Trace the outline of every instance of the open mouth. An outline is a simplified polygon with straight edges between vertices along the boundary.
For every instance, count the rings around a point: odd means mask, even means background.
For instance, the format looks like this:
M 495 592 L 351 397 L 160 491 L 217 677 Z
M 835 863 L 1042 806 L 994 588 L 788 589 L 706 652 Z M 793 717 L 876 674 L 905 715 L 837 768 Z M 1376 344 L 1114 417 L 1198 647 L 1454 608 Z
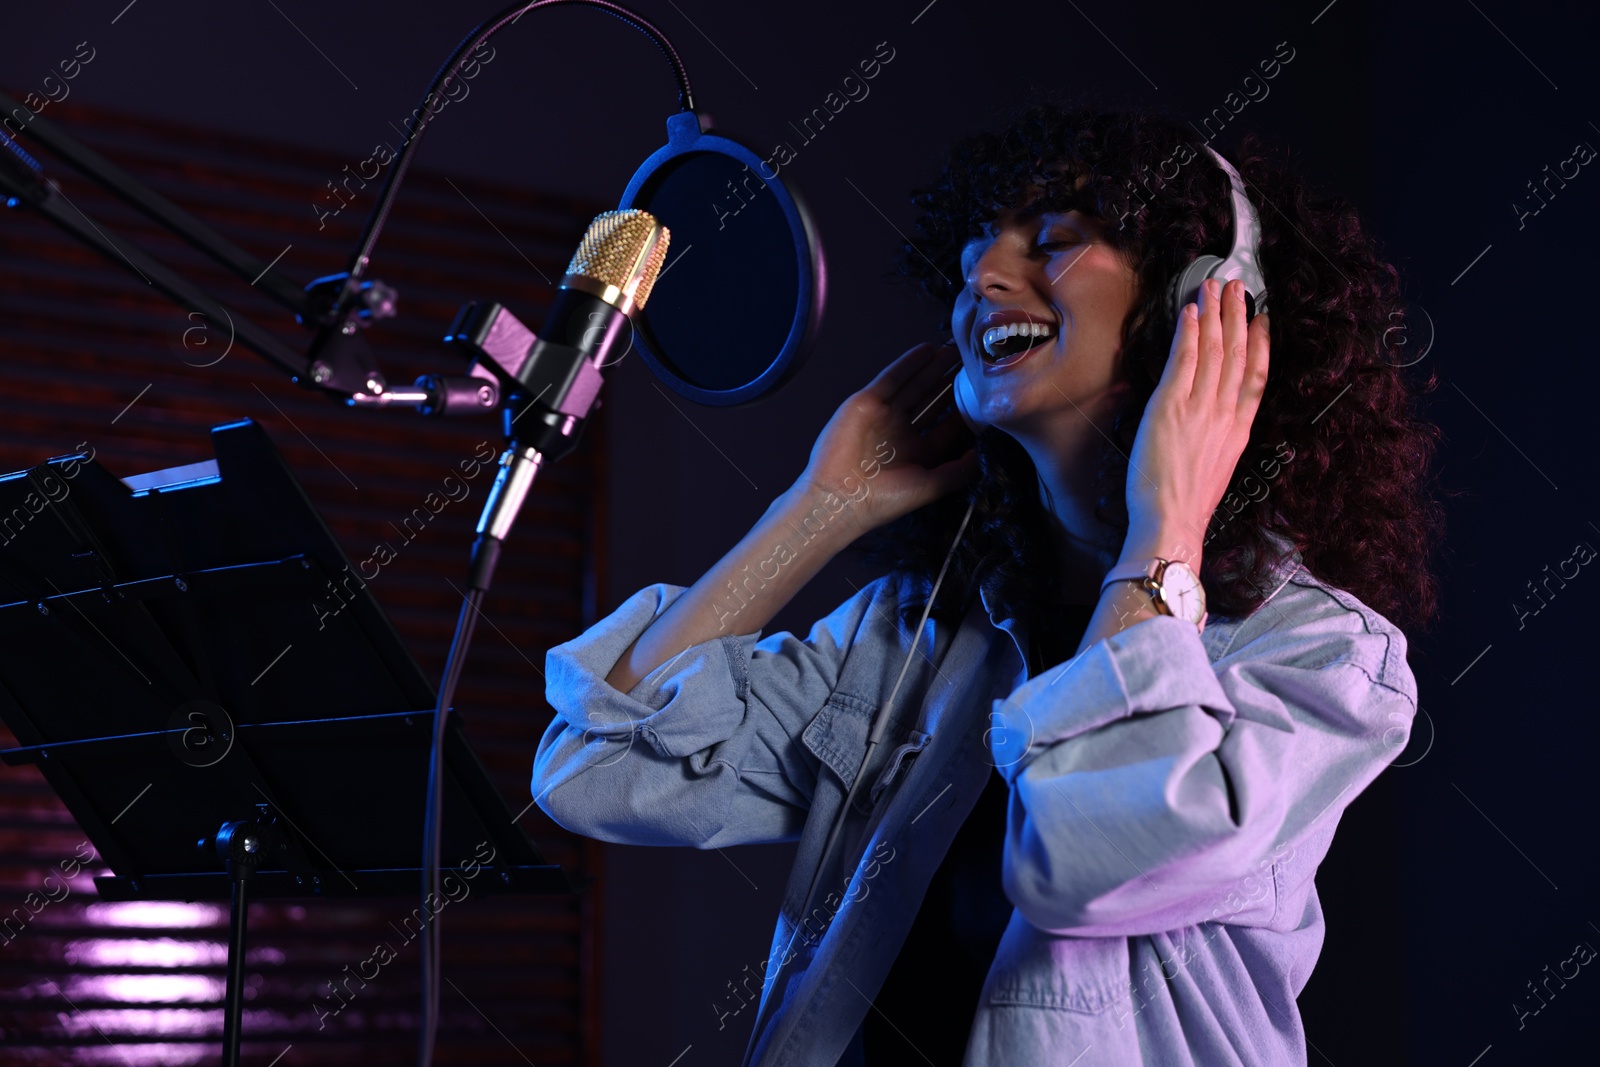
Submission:
M 984 332 L 981 339 L 982 358 L 985 364 L 992 366 L 1004 366 L 1015 362 L 1030 350 L 1054 340 L 1057 332 L 1053 324 L 1038 322 L 1021 322 L 994 326 Z

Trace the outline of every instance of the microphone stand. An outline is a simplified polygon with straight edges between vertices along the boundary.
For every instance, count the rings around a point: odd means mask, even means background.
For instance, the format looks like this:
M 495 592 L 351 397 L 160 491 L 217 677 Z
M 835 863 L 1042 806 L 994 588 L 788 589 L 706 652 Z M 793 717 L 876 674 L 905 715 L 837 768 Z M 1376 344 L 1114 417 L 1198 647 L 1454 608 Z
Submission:
M 304 356 L 143 250 L 138 244 L 120 234 L 114 242 L 106 228 L 67 201 L 37 162 L 4 128 L 0 128 L 0 196 L 9 208 L 29 207 L 112 263 L 128 269 L 178 305 L 204 316 L 210 325 L 230 327 L 230 343 L 236 339 L 297 380 L 304 371 Z M 90 177 L 239 276 L 258 280 L 263 291 L 298 315 L 305 307 L 305 293 L 261 262 L 37 114 L 24 127 L 28 134 Z M 28 109 L 0 91 L 0 110 L 9 114 Z
M 423 915 L 431 914 L 428 902 L 439 894 L 442 829 L 443 744 L 456 689 L 475 630 L 505 540 L 543 464 L 573 451 L 590 414 L 600 406 L 601 367 L 626 318 L 626 311 L 583 289 L 585 278 L 566 277 L 550 314 L 554 328 L 541 340 L 499 304 L 469 304 L 460 311 L 447 339 L 474 354 L 472 381 L 489 382 L 506 398 L 503 408 L 507 445 L 478 523 L 464 597 L 442 679 L 435 714 L 424 828 Z M 424 1009 L 419 1038 L 419 1065 L 430 1066 L 438 1027 L 441 937 L 437 914 L 432 915 L 422 938 Z M 576 326 L 598 321 L 604 326 Z
M 442 820 L 442 756 L 447 722 L 479 614 L 505 539 L 543 463 L 570 453 L 597 400 L 604 352 L 576 352 L 551 399 L 542 402 L 546 389 L 530 400 L 515 376 L 535 370 L 525 356 L 535 336 L 497 305 L 467 305 L 445 341 L 463 341 L 478 357 L 466 376 L 424 375 L 409 389 L 390 390 L 364 333 L 376 321 L 396 315 L 397 292 L 380 281 L 363 279 L 376 244 L 422 135 L 436 112 L 435 102 L 447 91 L 472 53 L 523 15 L 538 8 L 575 5 L 607 12 L 649 37 L 672 67 L 682 112 L 694 112 L 694 98 L 682 61 L 663 33 L 637 13 L 609 0 L 535 0 L 507 7 L 468 34 L 437 73 L 419 109 L 417 124 L 396 157 L 346 272 L 318 279 L 301 290 L 260 260 L 6 94 L 0 92 L 0 112 L 29 115 L 21 130 L 66 162 L 293 313 L 300 324 L 317 330 L 307 352 L 300 353 L 123 237 L 114 243 L 104 227 L 70 204 L 23 146 L 0 126 L 0 201 L 10 208 L 28 206 L 114 264 L 125 266 L 174 302 L 216 324 L 227 323 L 231 342 L 238 340 L 304 387 L 317 389 L 353 407 L 408 407 L 427 415 L 485 414 L 498 408 L 505 420 L 507 447 L 478 527 L 463 603 L 439 688 L 430 760 L 424 833 L 423 914 L 431 914 L 423 945 L 423 1019 L 419 1035 L 418 1067 L 431 1067 L 439 1015 L 439 923 L 427 900 L 438 893 Z M 520 352 L 494 351 L 480 332 L 474 344 L 460 327 L 475 314 L 479 323 L 498 319 L 523 343 Z M 227 1006 L 236 1011 L 241 999 L 231 970 Z M 225 1044 L 237 1045 L 241 1032 L 236 1018 L 225 1029 Z M 516 432 L 517 421 L 536 409 L 540 412 L 525 432 Z M 547 378 L 556 359 L 541 364 L 536 373 Z
M 466 590 L 439 688 L 429 765 L 424 828 L 423 915 L 430 915 L 421 943 L 422 951 L 424 1011 L 419 1037 L 419 1062 L 430 1064 L 437 1037 L 440 997 L 438 977 L 442 943 L 438 914 L 428 910 L 427 899 L 438 894 L 441 868 L 443 808 L 443 753 L 448 719 L 485 596 L 491 584 L 501 548 L 545 457 L 536 449 L 512 444 L 501 456 L 500 469 L 477 527 Z

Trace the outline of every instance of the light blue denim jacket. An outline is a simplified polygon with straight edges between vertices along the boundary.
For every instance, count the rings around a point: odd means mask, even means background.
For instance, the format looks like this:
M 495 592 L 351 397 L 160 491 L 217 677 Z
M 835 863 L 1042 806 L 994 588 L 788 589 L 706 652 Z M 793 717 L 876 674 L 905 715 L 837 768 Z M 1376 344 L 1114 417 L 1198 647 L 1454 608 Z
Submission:
M 1010 787 L 1002 885 L 1015 908 L 977 1005 L 964 1067 L 1306 1064 L 1306 1040 L 1295 1002 L 1319 955 L 1325 929 L 1313 879 L 1344 808 L 1403 749 L 1417 701 L 1402 632 L 1352 595 L 1318 581 L 1291 552 L 1277 563 L 1267 602 L 1246 618 L 1210 618 L 1204 630 L 1166 615 L 1140 622 L 1029 679 L 1021 621 L 996 615 L 986 590 L 957 628 L 929 622 L 857 798 L 808 920 L 798 914 L 828 831 L 860 763 L 872 714 L 892 690 L 915 629 L 899 622 L 898 599 L 918 595 L 906 582 L 880 577 L 812 627 L 809 635 L 725 635 L 692 647 L 621 694 L 604 680 L 623 652 L 685 588 L 655 583 L 547 657 L 547 698 L 557 713 L 538 746 L 531 788 L 540 807 L 567 830 L 615 843 L 707 847 L 799 840 L 798 853 L 767 961 L 717 1013 L 760 1001 L 745 1063 L 751 1067 L 836 1067 L 895 960 L 932 876 L 996 766 Z

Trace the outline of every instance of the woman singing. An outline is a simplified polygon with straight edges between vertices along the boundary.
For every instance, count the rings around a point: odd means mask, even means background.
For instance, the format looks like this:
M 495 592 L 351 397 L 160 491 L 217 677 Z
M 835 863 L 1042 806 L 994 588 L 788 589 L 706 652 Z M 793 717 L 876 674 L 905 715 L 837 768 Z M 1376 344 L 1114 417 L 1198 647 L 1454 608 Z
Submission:
M 703 847 L 798 840 L 798 852 L 768 957 L 739 990 L 711 990 L 718 1019 L 757 1003 L 747 1065 L 842 1067 L 919 1062 L 977 1066 L 1306 1064 L 1306 1038 L 1295 1003 L 1319 955 L 1325 930 L 1313 879 L 1344 808 L 1405 746 L 1417 700 L 1400 624 L 1423 624 L 1435 611 L 1429 557 L 1442 521 L 1427 476 L 1438 432 L 1413 412 L 1418 388 L 1401 375 L 1404 315 L 1396 278 L 1343 199 L 1315 200 L 1299 179 L 1244 141 L 1238 185 L 1191 128 L 1160 116 L 1035 105 L 1005 130 L 956 143 L 937 182 L 913 198 L 921 213 L 901 268 L 942 306 L 954 346 L 915 346 L 842 404 L 817 439 L 808 466 L 736 547 L 690 588 L 652 584 L 548 657 L 547 697 L 557 713 L 538 749 L 532 785 L 539 806 L 569 830 L 612 842 Z M 860 540 L 883 573 L 802 636 L 760 630 L 833 555 Z M 1264 293 L 1209 280 L 1180 307 L 1173 281 L 1200 255 L 1226 256 L 1254 224 Z M 960 368 L 975 434 L 950 401 Z

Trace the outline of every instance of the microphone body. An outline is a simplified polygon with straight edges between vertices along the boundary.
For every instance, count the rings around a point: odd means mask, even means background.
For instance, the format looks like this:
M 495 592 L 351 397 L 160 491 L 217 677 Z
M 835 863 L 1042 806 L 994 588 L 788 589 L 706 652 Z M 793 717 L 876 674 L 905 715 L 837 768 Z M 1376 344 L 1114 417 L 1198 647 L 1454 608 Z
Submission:
M 632 332 L 631 311 L 642 309 L 662 268 L 671 234 L 648 212 L 629 209 L 602 213 L 591 225 L 567 270 L 548 315 L 544 334 L 538 337 L 500 304 L 470 304 L 462 309 L 446 340 L 466 347 L 475 357 L 470 377 L 494 381 L 501 397 L 507 447 L 478 525 L 469 586 L 487 590 L 501 546 L 542 464 L 570 453 L 598 399 L 609 354 Z
M 633 329 L 629 313 L 643 307 L 662 267 L 670 238 L 669 231 L 645 211 L 627 210 L 602 213 L 590 226 L 561 283 L 541 335 L 536 335 L 499 303 L 470 304 L 463 308 L 445 340 L 462 345 L 475 356 L 471 376 L 494 380 L 502 397 L 506 439 L 511 447 L 532 447 L 547 459 L 560 458 L 574 447 L 585 420 L 596 405 L 609 355 Z

